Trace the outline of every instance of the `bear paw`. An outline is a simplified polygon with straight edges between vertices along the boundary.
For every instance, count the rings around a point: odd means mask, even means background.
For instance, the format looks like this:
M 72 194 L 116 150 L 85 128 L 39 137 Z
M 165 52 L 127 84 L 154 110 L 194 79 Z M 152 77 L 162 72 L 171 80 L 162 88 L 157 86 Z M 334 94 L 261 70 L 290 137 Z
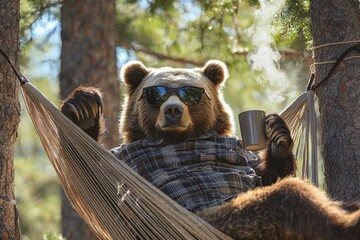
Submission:
M 287 126 L 281 117 L 275 114 L 271 114 L 266 117 L 265 121 L 266 125 L 265 130 L 268 141 L 268 150 L 274 159 L 283 159 L 287 157 L 292 154 L 293 141 L 289 130 Z
M 62 103 L 61 110 L 65 115 L 84 131 L 92 128 L 97 126 L 99 122 L 99 118 L 103 111 L 103 100 L 100 92 L 98 89 L 90 87 L 80 87 L 75 89 L 71 95 Z

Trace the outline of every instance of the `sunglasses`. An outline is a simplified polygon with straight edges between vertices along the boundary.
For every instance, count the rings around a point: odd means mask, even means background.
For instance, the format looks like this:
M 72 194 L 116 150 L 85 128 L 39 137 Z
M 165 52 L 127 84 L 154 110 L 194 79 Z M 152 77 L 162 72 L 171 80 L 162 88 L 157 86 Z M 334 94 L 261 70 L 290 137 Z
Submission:
M 197 105 L 200 101 L 203 94 L 205 93 L 210 100 L 210 96 L 206 93 L 205 89 L 197 87 L 191 86 L 186 86 L 177 88 L 173 88 L 162 86 L 151 86 L 143 89 L 143 92 L 139 100 L 143 97 L 145 97 L 147 101 L 150 105 L 159 106 L 163 103 L 174 93 L 178 96 L 181 101 L 188 106 L 192 106 Z

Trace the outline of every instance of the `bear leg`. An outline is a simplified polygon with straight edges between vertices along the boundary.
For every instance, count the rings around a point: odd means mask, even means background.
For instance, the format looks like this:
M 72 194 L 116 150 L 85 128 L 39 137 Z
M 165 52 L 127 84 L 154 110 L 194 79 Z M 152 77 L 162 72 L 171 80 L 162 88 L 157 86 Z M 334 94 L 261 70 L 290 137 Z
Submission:
M 254 167 L 258 175 L 262 176 L 262 182 L 264 186 L 270 185 L 274 183 L 279 179 L 289 176 L 295 176 L 296 170 L 296 164 L 294 155 L 292 153 L 293 145 L 293 141 L 289 130 L 286 124 L 281 117 L 275 114 L 272 114 L 267 116 L 265 120 L 266 124 L 265 130 L 268 141 L 266 149 L 259 153 L 260 160 L 259 165 L 255 166 Z
M 299 239 L 358 239 L 360 235 L 360 210 L 348 211 L 342 208 L 340 202 L 332 201 L 325 196 L 322 192 L 313 186 L 305 182 L 295 178 L 285 178 L 271 186 L 259 188 L 240 195 L 228 203 L 201 211 L 197 214 L 216 228 L 235 239 L 289 239 L 294 240 Z

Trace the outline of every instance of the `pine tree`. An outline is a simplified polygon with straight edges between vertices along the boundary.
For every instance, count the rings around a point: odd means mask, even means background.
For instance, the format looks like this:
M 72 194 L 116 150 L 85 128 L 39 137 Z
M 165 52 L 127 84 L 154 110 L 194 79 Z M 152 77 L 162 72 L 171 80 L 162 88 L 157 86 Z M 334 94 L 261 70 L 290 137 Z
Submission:
M 16 239 L 20 239 L 20 230 L 18 222 L 18 215 L 15 198 L 14 187 L 14 146 L 17 135 L 17 130 L 20 119 L 20 105 L 18 99 L 18 95 L 19 85 L 15 75 L 10 67 L 2 56 L 0 58 L 0 239 L 6 239 L 11 240 Z M 18 67 L 19 60 L 19 30 L 20 8 L 18 0 L 2 0 L 0 4 L 0 47 Z

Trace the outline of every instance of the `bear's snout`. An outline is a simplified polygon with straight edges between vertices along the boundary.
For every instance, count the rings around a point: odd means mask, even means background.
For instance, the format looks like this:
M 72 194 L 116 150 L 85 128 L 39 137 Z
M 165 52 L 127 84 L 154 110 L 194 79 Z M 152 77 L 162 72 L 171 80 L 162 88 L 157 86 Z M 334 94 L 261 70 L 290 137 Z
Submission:
M 169 125 L 177 125 L 179 122 L 182 116 L 184 111 L 182 106 L 179 104 L 170 104 L 166 106 L 165 105 L 164 112 L 165 118 Z
M 182 131 L 186 131 L 191 124 L 192 124 L 188 109 L 186 105 L 182 103 L 180 99 L 176 96 L 170 96 L 169 99 L 160 106 L 158 117 L 155 125 L 163 131 L 175 131 L 177 132 Z

